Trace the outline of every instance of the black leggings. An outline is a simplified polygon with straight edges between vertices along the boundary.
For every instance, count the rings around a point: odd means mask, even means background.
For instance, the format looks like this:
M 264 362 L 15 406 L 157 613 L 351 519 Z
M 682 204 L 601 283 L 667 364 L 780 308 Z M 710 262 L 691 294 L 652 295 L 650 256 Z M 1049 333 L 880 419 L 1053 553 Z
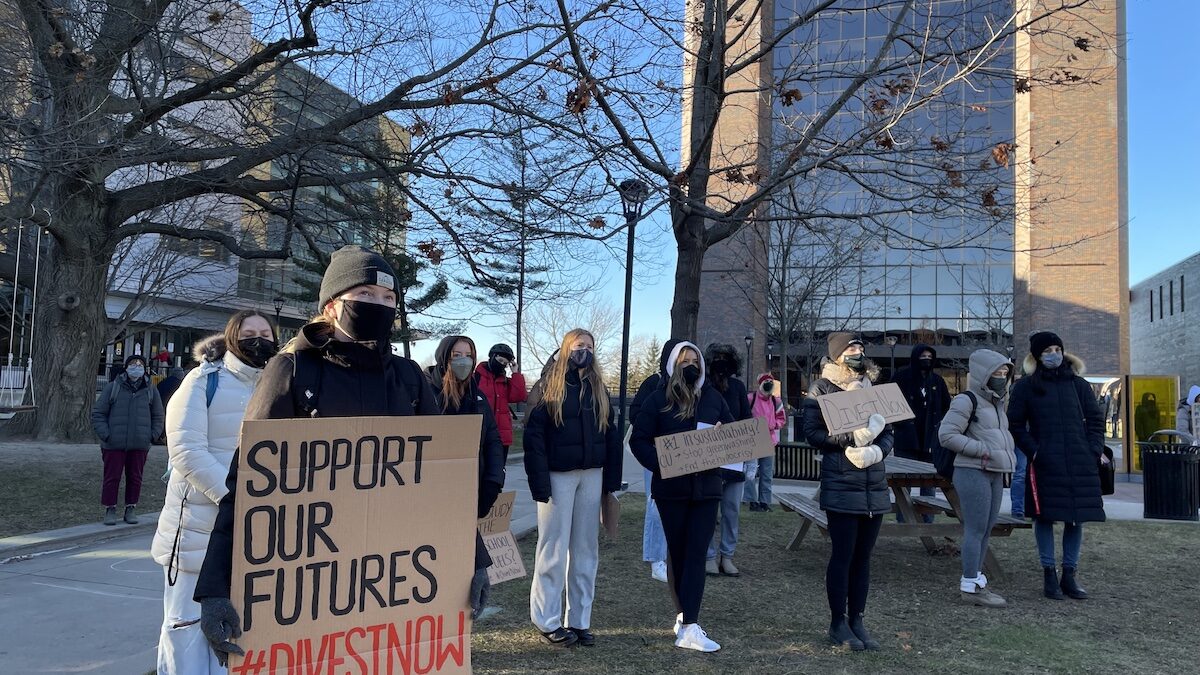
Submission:
M 683 615 L 683 624 L 697 623 L 704 590 L 707 550 L 715 530 L 719 499 L 701 501 L 679 500 L 656 500 L 668 550 L 668 579 L 677 608 Z
M 864 613 L 870 582 L 870 557 L 882 523 L 882 515 L 871 516 L 827 511 L 828 531 L 832 545 L 832 550 L 826 573 L 826 588 L 832 620 L 836 622 L 845 617 L 848 603 L 851 617 Z

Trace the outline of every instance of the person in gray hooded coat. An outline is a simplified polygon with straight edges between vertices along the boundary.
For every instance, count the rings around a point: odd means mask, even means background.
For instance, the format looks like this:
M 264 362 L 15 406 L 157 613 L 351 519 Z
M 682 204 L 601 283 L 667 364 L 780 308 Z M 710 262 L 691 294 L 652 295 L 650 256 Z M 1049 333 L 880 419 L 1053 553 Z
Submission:
M 164 429 L 164 409 L 160 396 L 147 375 L 145 358 L 138 354 L 127 358 L 124 372 L 106 385 L 94 404 L 91 416 L 93 428 L 101 443 L 103 474 L 101 501 L 105 510 L 104 525 L 115 525 L 117 521 L 117 498 L 121 477 L 125 477 L 124 522 L 131 524 L 138 524 L 135 509 L 141 493 L 143 471 L 153 440 L 162 436 Z
M 943 447 L 955 453 L 953 482 L 959 497 L 964 531 L 961 550 L 962 574 L 960 589 L 963 599 L 973 604 L 989 607 L 1002 607 L 1007 604 L 1003 598 L 987 589 L 988 582 L 980 568 L 988 548 L 990 533 L 997 521 L 1003 496 L 1005 474 L 1011 474 L 1016 464 L 1015 445 L 1010 432 L 1005 408 L 1015 366 L 1006 357 L 993 351 L 980 349 L 969 355 L 968 390 L 954 397 L 939 427 L 938 438 Z

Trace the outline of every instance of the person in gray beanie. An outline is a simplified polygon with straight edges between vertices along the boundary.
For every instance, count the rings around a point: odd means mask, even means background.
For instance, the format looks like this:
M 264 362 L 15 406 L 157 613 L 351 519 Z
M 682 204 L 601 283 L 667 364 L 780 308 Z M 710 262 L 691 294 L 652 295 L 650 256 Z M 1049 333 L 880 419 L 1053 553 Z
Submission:
M 246 410 L 244 420 L 338 417 L 435 415 L 442 412 L 428 381 L 414 361 L 392 354 L 390 338 L 397 311 L 398 295 L 394 271 L 381 254 L 359 246 L 348 246 L 335 252 L 323 277 L 319 294 L 321 314 L 302 328 L 295 339 L 267 363 Z M 235 500 L 245 486 L 237 481 L 238 461 L 235 453 L 226 482 L 227 493 L 222 497 L 193 598 L 201 604 L 201 630 L 222 664 L 230 653 L 241 653 L 242 649 L 230 641 L 240 635 L 241 619 L 230 600 Z M 486 570 L 472 580 L 473 603 L 484 589 Z

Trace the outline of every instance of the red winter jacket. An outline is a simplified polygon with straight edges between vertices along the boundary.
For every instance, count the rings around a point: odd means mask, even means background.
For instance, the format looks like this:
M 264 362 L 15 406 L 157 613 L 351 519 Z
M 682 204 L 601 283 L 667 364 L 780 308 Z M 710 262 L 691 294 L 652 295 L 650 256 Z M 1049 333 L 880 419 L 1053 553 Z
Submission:
M 479 389 L 493 410 L 503 446 L 508 447 L 513 443 L 512 415 L 508 405 L 527 401 L 527 392 L 523 375 L 519 373 L 513 373 L 511 378 L 497 378 L 487 369 L 487 362 L 479 363 L 475 371 Z

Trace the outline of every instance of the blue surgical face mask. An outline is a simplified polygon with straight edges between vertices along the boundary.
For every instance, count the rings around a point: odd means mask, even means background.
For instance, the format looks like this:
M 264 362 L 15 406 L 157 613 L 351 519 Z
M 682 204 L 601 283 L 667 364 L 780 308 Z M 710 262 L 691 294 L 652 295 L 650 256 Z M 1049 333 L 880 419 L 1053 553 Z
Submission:
M 1063 354 L 1060 352 L 1051 352 L 1051 353 L 1042 354 L 1041 361 L 1044 367 L 1048 369 L 1056 369 L 1062 365 L 1063 361 Z
M 125 371 L 131 380 L 136 380 L 141 379 L 145 375 L 145 371 L 144 367 L 140 366 L 131 366 Z

